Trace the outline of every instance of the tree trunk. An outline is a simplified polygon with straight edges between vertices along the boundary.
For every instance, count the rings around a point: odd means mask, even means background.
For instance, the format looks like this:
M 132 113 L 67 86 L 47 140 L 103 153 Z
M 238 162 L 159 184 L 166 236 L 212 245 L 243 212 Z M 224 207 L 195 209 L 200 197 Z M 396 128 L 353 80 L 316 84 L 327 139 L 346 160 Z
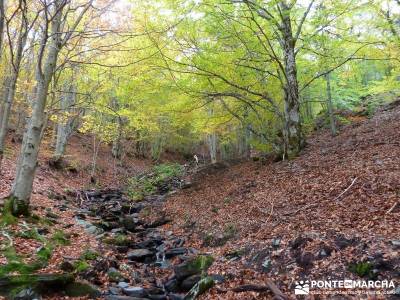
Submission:
M 302 132 L 300 114 L 299 91 L 297 76 L 295 49 L 295 41 L 293 35 L 290 17 L 290 8 L 282 1 L 280 4 L 282 11 L 282 25 L 280 29 L 282 34 L 282 38 L 281 42 L 284 56 L 285 80 L 284 94 L 285 98 L 285 123 L 286 154 L 290 156 L 296 156 L 304 146 L 304 142 Z
M 213 164 L 217 163 L 217 137 L 215 133 L 213 133 L 207 135 L 207 140 L 209 151 L 211 163 Z
M 65 153 L 67 143 L 69 138 L 73 132 L 75 125 L 76 115 L 70 116 L 73 112 L 72 108 L 76 101 L 76 88 L 73 82 L 69 87 L 68 93 L 61 96 L 60 103 L 60 107 L 62 111 L 66 114 L 66 118 L 61 118 L 57 125 L 56 136 L 55 148 L 54 157 L 55 161 L 59 161 Z
M 330 74 L 331 73 L 327 73 L 325 76 L 326 81 L 327 97 L 327 102 L 328 114 L 330 123 L 330 127 L 332 135 L 335 136 L 337 133 L 334 114 L 333 109 L 332 97 L 331 93 Z
M 16 173 L 10 197 L 13 202 L 13 214 L 17 216 L 29 214 L 29 202 L 32 191 L 35 172 L 38 160 L 38 156 L 46 114 L 45 111 L 49 86 L 56 66 L 58 54 L 61 46 L 61 35 L 62 5 L 62 0 L 55 0 L 55 14 L 51 20 L 51 24 L 50 41 L 44 62 L 43 69 L 38 64 L 36 75 L 36 100 L 33 105 L 31 116 L 24 137 Z M 38 59 L 39 64 L 42 59 Z M 48 34 L 46 31 L 44 34 Z
M 0 118 L 0 169 L 3 156 L 6 136 L 9 128 L 8 124 L 15 95 L 18 77 L 19 75 L 20 67 L 23 55 L 23 49 L 25 48 L 27 37 L 28 31 L 28 27 L 27 22 L 23 14 L 21 22 L 20 30 L 17 43 L 15 50 L 16 50 L 15 56 L 11 62 L 11 75 L 7 77 L 6 84 L 5 101 L 2 108 Z M 13 51 L 13 49 L 10 50 Z
M 2 57 L 3 37 L 4 28 L 5 20 L 5 3 L 4 5 L 5 0 L 0 0 L 0 58 Z
M 122 155 L 122 149 L 123 151 L 122 144 L 122 134 L 123 124 L 121 117 L 118 117 L 118 122 L 117 135 L 113 141 L 112 150 L 112 154 L 114 158 L 121 159 Z

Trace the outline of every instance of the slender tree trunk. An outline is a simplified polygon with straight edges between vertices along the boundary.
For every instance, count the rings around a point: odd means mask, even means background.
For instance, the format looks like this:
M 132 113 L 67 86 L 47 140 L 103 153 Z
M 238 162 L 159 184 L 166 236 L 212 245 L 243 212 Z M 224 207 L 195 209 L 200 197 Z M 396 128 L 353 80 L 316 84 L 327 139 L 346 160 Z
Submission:
M 12 213 L 17 216 L 29 214 L 29 202 L 32 191 L 35 172 L 37 166 L 38 156 L 40 146 L 46 117 L 45 111 L 49 86 L 56 66 L 58 54 L 61 46 L 62 1 L 55 0 L 55 14 L 51 21 L 51 26 L 50 41 L 44 62 L 43 69 L 38 65 L 36 76 L 36 100 L 34 103 L 30 119 L 23 140 L 24 140 L 19 159 L 19 163 L 13 185 L 10 197 L 13 203 L 12 208 Z M 39 64 L 42 59 L 38 59 Z M 46 31 L 44 34 L 48 34 Z
M 73 82 L 69 87 L 67 94 L 61 96 L 60 103 L 61 108 L 62 112 L 67 113 L 66 119 L 62 118 L 57 124 L 56 137 L 54 157 L 55 161 L 59 161 L 65 153 L 67 143 L 69 138 L 73 132 L 76 116 L 69 115 L 73 112 L 72 108 L 76 101 L 76 88 Z
M 23 51 L 26 44 L 28 27 L 26 19 L 23 14 L 21 22 L 20 30 L 16 47 L 16 52 L 12 62 L 11 63 L 11 74 L 6 82 L 7 82 L 6 91 L 5 95 L 6 95 L 5 101 L 2 108 L 0 118 L 0 170 L 5 146 L 5 141 L 6 137 L 9 127 L 8 125 L 12 107 L 14 101 L 17 83 L 18 78 L 20 70 L 20 67 L 23 55 Z M 10 50 L 13 51 L 13 49 Z
M 5 20 L 5 0 L 0 0 L 0 58 L 2 58 L 3 42 L 3 36 Z
M 122 145 L 122 138 L 123 122 L 121 117 L 118 117 L 117 119 L 118 125 L 117 132 L 118 130 L 117 135 L 113 141 L 112 150 L 112 154 L 114 158 L 121 159 L 122 155 L 122 150 L 123 152 Z
M 327 102 L 328 114 L 330 123 L 330 127 L 332 135 L 334 136 L 338 133 L 337 132 L 335 121 L 335 118 L 333 110 L 333 105 L 332 101 L 331 88 L 330 73 L 327 73 L 325 76 L 326 82 L 327 98 Z
M 217 163 L 217 137 L 215 133 L 213 133 L 207 135 L 207 140 L 209 151 L 211 163 L 213 164 Z
M 296 156 L 304 146 L 304 142 L 302 133 L 300 113 L 299 90 L 297 77 L 297 73 L 295 49 L 295 41 L 293 37 L 292 27 L 290 17 L 290 10 L 284 2 L 281 2 L 282 14 L 282 22 L 281 27 L 282 39 L 281 43 L 283 48 L 284 60 L 285 76 L 286 84 L 284 88 L 285 104 L 285 111 L 286 133 L 285 133 L 287 153 L 290 156 Z

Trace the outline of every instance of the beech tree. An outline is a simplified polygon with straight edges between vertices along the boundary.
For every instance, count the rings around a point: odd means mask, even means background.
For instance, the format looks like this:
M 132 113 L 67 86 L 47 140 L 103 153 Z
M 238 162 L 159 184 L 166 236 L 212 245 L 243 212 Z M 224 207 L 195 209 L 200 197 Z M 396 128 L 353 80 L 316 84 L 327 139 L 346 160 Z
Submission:
M 45 124 L 46 115 L 45 111 L 49 86 L 53 76 L 57 63 L 58 56 L 61 50 L 71 38 L 85 14 L 92 5 L 92 0 L 83 4 L 75 4 L 68 0 L 55 0 L 50 2 L 43 2 L 43 13 L 41 14 L 42 28 L 42 35 L 38 55 L 36 69 L 36 85 L 35 90 L 36 98 L 33 105 L 31 116 L 24 135 L 17 167 L 16 176 L 14 180 L 10 197 L 9 197 L 12 202 L 12 213 L 15 215 L 27 215 L 29 212 L 29 200 L 31 195 L 40 145 Z M 72 14 L 77 15 L 69 27 L 66 21 Z

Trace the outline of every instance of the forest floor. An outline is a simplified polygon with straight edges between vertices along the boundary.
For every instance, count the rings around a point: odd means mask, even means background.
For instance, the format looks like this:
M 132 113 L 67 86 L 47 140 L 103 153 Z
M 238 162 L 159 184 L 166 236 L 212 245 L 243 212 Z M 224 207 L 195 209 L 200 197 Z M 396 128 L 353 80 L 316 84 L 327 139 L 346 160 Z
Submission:
M 164 215 L 172 221 L 160 227 L 163 233 L 185 240 L 185 248 L 212 255 L 215 260 L 208 272 L 223 276 L 223 280 L 201 297 L 201 299 L 272 299 L 270 290 L 238 292 L 233 289 L 248 284 L 264 287 L 269 279 L 287 296 L 294 299 L 294 286 L 296 280 L 359 279 L 363 276 L 378 279 L 395 280 L 398 287 L 400 275 L 400 105 L 393 105 L 382 109 L 372 117 L 359 120 L 342 127 L 335 138 L 327 131 L 315 132 L 308 140 L 308 145 L 301 155 L 294 160 L 271 163 L 252 161 L 229 166 L 221 164 L 197 173 L 190 179 L 192 186 L 167 196 L 165 201 L 149 214 Z M 151 162 L 127 157 L 122 163 L 111 158 L 107 145 L 101 147 L 98 159 L 98 181 L 96 185 L 90 184 L 91 140 L 87 137 L 78 135 L 71 141 L 67 158 L 73 165 L 73 169 L 60 171 L 52 169 L 47 163 L 51 155 L 49 144 L 45 143 L 36 178 L 32 200 L 33 212 L 41 217 L 54 219 L 53 225 L 47 228 L 46 236 L 53 236 L 63 230 L 70 243 L 55 247 L 46 267 L 37 271 L 41 273 L 60 272 L 60 264 L 67 258 L 78 260 L 87 249 L 95 249 L 106 257 L 115 255 L 94 236 L 84 231 L 76 218 L 79 208 L 76 203 L 60 204 L 59 194 L 78 194 L 82 190 L 111 187 L 119 188 L 125 184 L 125 179 L 149 169 Z M 1 170 L 0 185 L 0 198 L 8 194 L 11 186 L 19 144 L 10 144 Z M 16 251 L 28 265 L 42 242 L 17 235 L 10 238 Z M 26 223 L 20 222 L 7 229 L 15 232 L 26 231 Z M 9 243 L 10 236 L 1 234 L 0 245 Z M 105 275 L 99 279 L 108 288 L 111 284 L 109 278 Z M 0 253 L 0 265 L 7 264 L 7 256 Z M 52 299 L 68 299 L 67 296 L 53 296 Z

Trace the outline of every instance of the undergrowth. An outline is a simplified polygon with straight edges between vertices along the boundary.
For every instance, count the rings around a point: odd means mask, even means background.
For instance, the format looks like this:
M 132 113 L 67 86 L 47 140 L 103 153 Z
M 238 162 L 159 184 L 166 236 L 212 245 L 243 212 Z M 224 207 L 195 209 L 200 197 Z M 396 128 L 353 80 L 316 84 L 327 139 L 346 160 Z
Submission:
M 162 185 L 167 185 L 168 191 L 171 187 L 168 181 L 178 178 L 182 175 L 184 170 L 182 165 L 176 164 L 161 164 L 153 167 L 150 173 L 149 173 L 131 178 L 128 182 L 127 192 L 130 198 L 135 201 L 141 201 L 146 196 L 156 193 Z

